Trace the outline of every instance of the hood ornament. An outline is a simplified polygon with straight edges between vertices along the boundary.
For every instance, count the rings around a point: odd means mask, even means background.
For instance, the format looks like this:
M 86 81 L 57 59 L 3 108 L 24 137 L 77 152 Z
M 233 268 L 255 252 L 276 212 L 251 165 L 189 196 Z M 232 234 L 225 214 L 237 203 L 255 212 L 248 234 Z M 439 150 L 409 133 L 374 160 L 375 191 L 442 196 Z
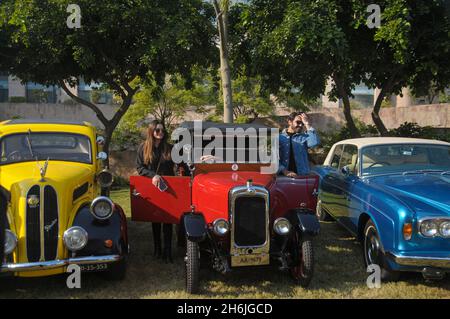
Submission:
M 38 166 L 39 166 L 41 178 L 40 182 L 44 182 L 45 180 L 45 176 L 47 171 L 49 160 L 49 158 L 47 158 L 47 159 L 43 166 L 40 165 L 39 162 L 37 162 Z

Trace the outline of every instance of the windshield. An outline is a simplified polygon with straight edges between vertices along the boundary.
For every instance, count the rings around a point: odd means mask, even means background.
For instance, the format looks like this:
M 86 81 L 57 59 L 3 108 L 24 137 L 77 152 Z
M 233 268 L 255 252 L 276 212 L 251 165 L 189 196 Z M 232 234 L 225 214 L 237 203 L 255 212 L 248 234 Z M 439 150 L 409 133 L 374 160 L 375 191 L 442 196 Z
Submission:
M 28 133 L 8 135 L 1 139 L 1 157 L 0 161 L 1 165 L 21 162 L 41 160 L 55 160 L 76 162 L 92 164 L 91 147 L 89 137 L 83 135 L 64 133 L 40 133 L 28 132 Z
M 440 145 L 412 144 L 395 144 L 391 145 L 381 145 L 362 148 L 362 175 L 367 175 L 391 173 L 396 172 L 419 171 L 423 170 L 450 171 L 450 146 Z

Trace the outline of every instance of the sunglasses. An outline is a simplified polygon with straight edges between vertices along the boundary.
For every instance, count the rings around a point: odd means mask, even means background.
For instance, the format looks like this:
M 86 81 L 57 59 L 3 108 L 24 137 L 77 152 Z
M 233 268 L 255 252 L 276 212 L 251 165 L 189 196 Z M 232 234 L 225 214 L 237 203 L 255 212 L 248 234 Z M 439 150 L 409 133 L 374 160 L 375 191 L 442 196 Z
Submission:
M 157 129 L 154 129 L 154 132 L 158 133 L 156 134 L 163 133 L 164 133 L 164 129 L 159 128 L 155 128 Z

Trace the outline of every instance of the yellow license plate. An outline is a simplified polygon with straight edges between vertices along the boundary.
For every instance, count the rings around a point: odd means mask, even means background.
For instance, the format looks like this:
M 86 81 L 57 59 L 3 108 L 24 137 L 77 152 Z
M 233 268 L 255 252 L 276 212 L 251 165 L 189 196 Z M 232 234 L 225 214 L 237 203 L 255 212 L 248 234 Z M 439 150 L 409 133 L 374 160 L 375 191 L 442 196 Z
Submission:
M 252 266 L 265 265 L 269 265 L 270 261 L 269 255 L 267 254 L 261 254 L 257 255 L 248 255 L 232 256 L 231 259 L 231 266 L 233 267 Z

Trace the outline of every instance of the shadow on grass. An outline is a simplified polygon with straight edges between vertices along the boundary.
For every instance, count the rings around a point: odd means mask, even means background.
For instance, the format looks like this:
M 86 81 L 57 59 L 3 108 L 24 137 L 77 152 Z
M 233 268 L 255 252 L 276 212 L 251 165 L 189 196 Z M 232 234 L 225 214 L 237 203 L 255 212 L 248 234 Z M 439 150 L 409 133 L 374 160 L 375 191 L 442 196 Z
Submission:
M 87 273 L 82 275 L 81 289 L 67 289 L 66 284 L 67 275 L 42 278 L 1 278 L 0 298 L 188 298 L 192 297 L 221 298 L 292 298 L 351 297 L 352 292 L 367 289 L 366 284 L 367 275 L 364 268 L 361 248 L 358 242 L 335 223 L 322 223 L 322 231 L 315 241 L 315 274 L 309 289 L 302 289 L 294 284 L 288 273 L 279 271 L 276 266 L 250 269 L 238 268 L 225 276 L 207 268 L 201 268 L 201 294 L 197 296 L 189 296 L 184 291 L 184 249 L 174 247 L 174 264 L 166 264 L 152 256 L 153 248 L 150 223 L 140 223 L 129 221 L 129 232 L 131 251 L 126 279 L 122 281 L 109 281 L 100 273 Z M 404 274 L 401 279 L 409 285 L 422 285 L 426 288 L 438 287 L 450 290 L 450 281 L 448 277 L 444 281 L 427 283 L 422 278 L 420 274 Z

